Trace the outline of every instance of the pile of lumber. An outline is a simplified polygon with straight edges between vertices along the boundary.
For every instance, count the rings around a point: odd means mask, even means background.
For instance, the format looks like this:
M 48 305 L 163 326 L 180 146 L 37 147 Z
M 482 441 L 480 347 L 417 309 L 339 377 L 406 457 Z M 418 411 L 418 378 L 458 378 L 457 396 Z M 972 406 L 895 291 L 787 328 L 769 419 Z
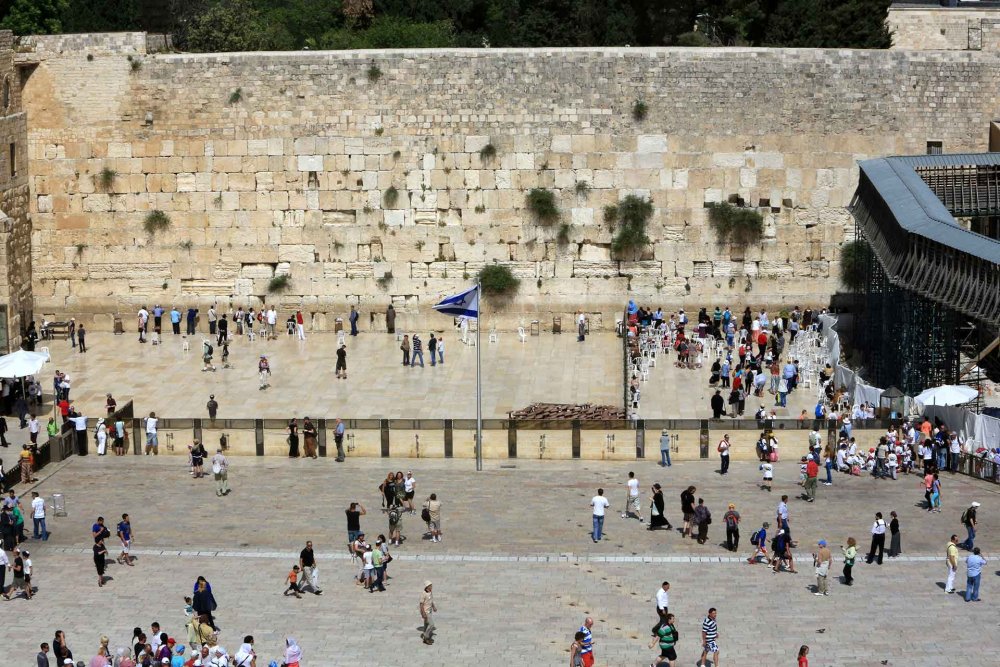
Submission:
M 607 405 L 577 404 L 534 403 L 524 408 L 510 413 L 510 418 L 516 420 L 623 420 L 627 418 L 627 414 L 623 408 Z

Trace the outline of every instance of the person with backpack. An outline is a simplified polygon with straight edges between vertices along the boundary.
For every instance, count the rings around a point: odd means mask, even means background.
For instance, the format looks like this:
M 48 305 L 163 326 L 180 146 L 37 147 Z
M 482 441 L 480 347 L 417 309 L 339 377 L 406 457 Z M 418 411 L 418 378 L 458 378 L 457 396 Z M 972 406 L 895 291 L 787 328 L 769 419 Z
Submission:
M 216 370 L 212 362 L 214 352 L 214 348 L 207 338 L 203 340 L 203 367 L 202 371 L 214 371 Z
M 707 530 L 712 521 L 711 512 L 704 504 L 704 499 L 698 498 L 698 504 L 694 509 L 694 515 L 693 522 L 698 526 L 698 531 L 697 540 L 699 544 L 704 544 L 707 540 Z
M 756 564 L 759 562 L 758 558 L 763 557 L 765 563 L 769 563 L 770 559 L 767 552 L 767 531 L 769 527 L 769 522 L 763 522 L 761 527 L 753 532 L 750 538 L 751 545 L 755 547 L 754 553 L 747 559 L 748 564 Z
M 728 550 L 734 552 L 738 551 L 739 537 L 740 539 L 739 531 L 740 515 L 736 508 L 735 504 L 729 503 L 728 510 L 723 517 L 726 530 L 726 545 Z
M 958 546 L 971 552 L 974 547 L 974 540 L 976 536 L 977 514 L 977 510 L 980 506 L 980 502 L 972 502 L 969 508 L 964 511 L 961 517 L 961 521 L 967 530 L 967 539 Z

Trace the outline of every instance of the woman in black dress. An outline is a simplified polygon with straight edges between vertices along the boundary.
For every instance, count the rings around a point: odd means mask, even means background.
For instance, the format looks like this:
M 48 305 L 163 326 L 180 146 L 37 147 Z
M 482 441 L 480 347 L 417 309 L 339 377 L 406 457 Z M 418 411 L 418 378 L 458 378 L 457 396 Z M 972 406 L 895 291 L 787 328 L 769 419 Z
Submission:
M 93 554 L 95 566 L 98 574 L 99 587 L 103 587 L 104 583 L 104 576 L 106 568 L 106 561 L 107 551 L 103 539 L 98 539 L 93 546 Z
M 288 435 L 289 452 L 288 456 L 291 458 L 299 458 L 299 441 L 297 420 L 293 417 L 288 423 Z
M 379 489 L 383 495 L 383 500 L 382 502 L 383 508 L 388 509 L 392 507 L 395 501 L 395 477 L 393 472 L 389 471 L 385 480 L 380 484 Z
M 648 530 L 654 530 L 659 528 L 672 529 L 671 525 L 665 516 L 664 509 L 664 501 L 660 484 L 657 483 L 652 486 L 652 497 L 650 519 Z
M 899 523 L 896 511 L 890 511 L 891 520 L 889 526 L 890 536 L 891 534 L 890 546 L 888 554 L 889 557 L 895 557 L 901 554 L 901 538 L 899 530 Z
M 199 577 L 197 581 L 192 601 L 192 607 L 197 615 L 207 617 L 207 622 L 215 631 L 219 630 L 214 621 L 213 613 L 217 608 L 217 604 L 207 581 L 203 577 Z

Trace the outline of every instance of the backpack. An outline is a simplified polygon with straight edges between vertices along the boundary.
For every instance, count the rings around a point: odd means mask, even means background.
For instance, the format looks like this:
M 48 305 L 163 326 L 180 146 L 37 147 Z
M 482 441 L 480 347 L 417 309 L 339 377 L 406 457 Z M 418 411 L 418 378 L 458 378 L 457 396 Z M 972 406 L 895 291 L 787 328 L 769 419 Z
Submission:
M 727 512 L 727 513 L 724 517 L 727 527 L 735 528 L 738 524 L 735 515 Z
M 210 356 L 214 353 L 214 349 L 212 345 L 208 344 L 206 347 L 206 351 L 205 354 Z
M 750 543 L 755 546 L 759 546 L 760 538 L 760 529 L 756 529 L 752 534 L 750 538 Z
M 969 509 L 967 509 L 962 513 L 961 518 L 961 522 L 966 525 L 969 521 Z
M 421 519 L 426 523 L 430 523 L 431 517 L 428 507 L 424 507 L 421 512 Z

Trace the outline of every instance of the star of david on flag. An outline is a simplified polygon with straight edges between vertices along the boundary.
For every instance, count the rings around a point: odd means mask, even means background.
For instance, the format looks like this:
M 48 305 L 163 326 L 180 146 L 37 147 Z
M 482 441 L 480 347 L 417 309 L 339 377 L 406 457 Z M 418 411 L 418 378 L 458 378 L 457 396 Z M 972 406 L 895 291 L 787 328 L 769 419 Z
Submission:
M 479 285 L 457 295 L 447 297 L 439 303 L 432 307 L 439 312 L 451 315 L 478 319 L 479 309 Z

